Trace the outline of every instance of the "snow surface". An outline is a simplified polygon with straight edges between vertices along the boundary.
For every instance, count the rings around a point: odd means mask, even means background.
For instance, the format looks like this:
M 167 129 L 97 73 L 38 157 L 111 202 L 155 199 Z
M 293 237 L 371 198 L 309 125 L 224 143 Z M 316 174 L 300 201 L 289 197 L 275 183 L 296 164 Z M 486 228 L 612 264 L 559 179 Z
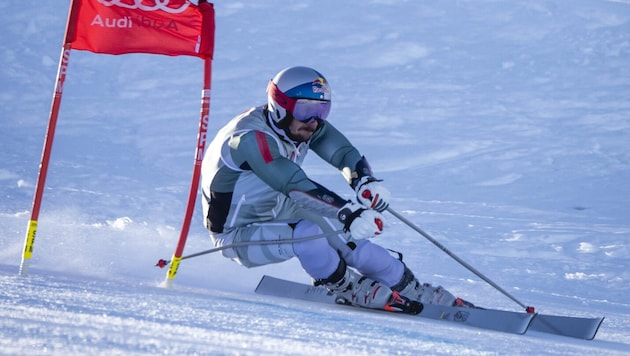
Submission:
M 189 189 L 199 117 L 202 63 L 198 58 L 139 55 L 112 56 L 72 51 L 29 277 L 17 275 L 31 207 L 69 3 L 65 1 L 7 1 L 0 3 L 0 163 L 0 355 L 48 354 L 422 354 L 630 354 L 630 208 L 630 1 L 576 0 L 317 1 L 216 2 L 217 26 L 210 127 L 211 135 L 232 116 L 265 100 L 265 83 L 279 70 L 290 65 L 310 65 L 325 73 L 334 88 L 331 120 L 358 146 L 393 193 L 393 207 L 528 306 L 533 304 L 539 312 L 583 316 L 607 316 L 595 340 L 587 341 L 537 333 L 520 336 L 456 326 L 435 320 L 401 321 L 395 315 L 358 312 L 349 308 L 318 305 L 256 295 L 253 291 L 263 273 L 308 283 L 297 261 L 248 270 L 214 253 L 182 261 L 173 289 L 159 288 L 167 271 L 153 266 L 161 257 L 169 260 L 176 246 Z M 390 214 L 388 231 L 374 241 L 404 253 L 405 260 L 422 280 L 442 285 L 479 305 L 518 311 L 518 305 L 493 289 Z M 312 154 L 304 166 L 311 177 L 350 198 L 351 194 L 340 175 Z M 211 249 L 198 203 L 185 254 Z

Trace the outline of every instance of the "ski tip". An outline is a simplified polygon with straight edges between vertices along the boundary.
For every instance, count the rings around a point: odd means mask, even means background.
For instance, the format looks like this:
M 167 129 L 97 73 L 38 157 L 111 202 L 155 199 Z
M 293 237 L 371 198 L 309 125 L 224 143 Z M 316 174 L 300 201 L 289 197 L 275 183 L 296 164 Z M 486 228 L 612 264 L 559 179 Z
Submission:
M 529 314 L 535 314 L 535 308 L 532 306 L 527 306 L 525 309 L 525 311 Z

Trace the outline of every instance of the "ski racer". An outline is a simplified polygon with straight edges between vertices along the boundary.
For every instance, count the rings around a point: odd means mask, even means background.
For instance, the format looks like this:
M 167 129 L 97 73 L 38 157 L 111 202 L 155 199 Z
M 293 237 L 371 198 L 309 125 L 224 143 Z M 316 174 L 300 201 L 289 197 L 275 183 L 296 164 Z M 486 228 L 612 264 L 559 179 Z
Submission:
M 369 238 L 382 233 L 385 220 L 381 213 L 388 207 L 390 194 L 379 179 L 375 178 L 368 162 L 340 131 L 327 119 L 331 108 L 331 87 L 323 75 L 310 67 L 290 67 L 279 72 L 267 85 L 267 104 L 252 108 L 235 117 L 220 130 L 209 146 L 202 163 L 202 184 L 204 223 L 215 246 L 241 244 L 222 251 L 223 255 L 248 268 L 285 261 L 295 256 L 316 285 L 323 285 L 336 295 L 338 302 L 371 308 L 401 311 L 401 298 L 426 303 L 461 306 L 472 306 L 442 288 L 419 282 L 410 269 L 381 246 L 371 242 Z M 345 199 L 308 177 L 300 167 L 309 149 L 331 165 L 342 172 L 356 195 L 356 202 Z

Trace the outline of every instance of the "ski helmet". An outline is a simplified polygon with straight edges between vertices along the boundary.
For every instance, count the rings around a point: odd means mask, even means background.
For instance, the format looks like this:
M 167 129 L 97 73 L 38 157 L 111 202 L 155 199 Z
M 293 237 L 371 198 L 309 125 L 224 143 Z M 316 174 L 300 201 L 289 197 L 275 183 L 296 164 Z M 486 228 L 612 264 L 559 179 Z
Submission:
M 287 128 L 294 118 L 303 122 L 309 122 L 313 120 L 325 120 L 330 112 L 331 102 L 331 90 L 327 81 L 323 75 L 317 71 L 308 67 L 297 66 L 283 69 L 270 81 L 267 88 L 268 100 L 268 108 L 271 118 L 279 128 Z

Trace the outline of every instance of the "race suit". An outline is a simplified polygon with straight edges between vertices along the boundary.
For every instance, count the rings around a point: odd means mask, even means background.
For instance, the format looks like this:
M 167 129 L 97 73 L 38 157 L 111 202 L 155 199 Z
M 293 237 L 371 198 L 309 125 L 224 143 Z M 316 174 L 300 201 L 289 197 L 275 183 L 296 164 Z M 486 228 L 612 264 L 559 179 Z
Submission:
M 202 165 L 202 185 L 204 222 L 216 247 L 246 242 L 269 240 L 288 242 L 275 244 L 242 246 L 222 250 L 223 255 L 247 267 L 251 267 L 280 262 L 297 256 L 306 272 L 316 279 L 323 279 L 331 275 L 338 266 L 340 256 L 349 265 L 371 278 L 380 280 L 390 285 L 396 284 L 402 276 L 404 265 L 393 257 L 383 248 L 364 239 L 354 240 L 350 234 L 342 232 L 343 225 L 337 219 L 337 212 L 348 201 L 309 178 L 300 167 L 309 149 L 336 168 L 348 172 L 354 171 L 362 157 L 356 148 L 329 121 L 320 121 L 318 127 L 308 142 L 294 142 L 268 118 L 265 106 L 253 108 L 237 116 L 219 131 L 208 147 Z M 328 233 L 327 237 L 301 242 L 299 239 Z

